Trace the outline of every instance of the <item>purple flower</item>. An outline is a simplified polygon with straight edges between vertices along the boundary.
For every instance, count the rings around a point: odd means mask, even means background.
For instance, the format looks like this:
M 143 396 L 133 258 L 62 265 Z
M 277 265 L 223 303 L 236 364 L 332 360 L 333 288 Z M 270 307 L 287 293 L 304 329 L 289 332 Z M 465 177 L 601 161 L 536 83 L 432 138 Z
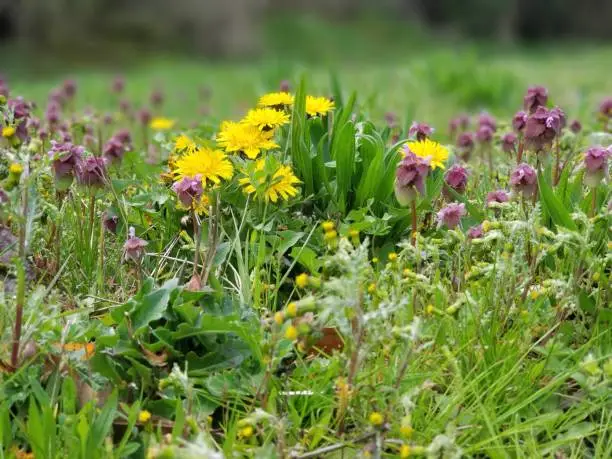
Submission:
M 90 156 L 78 163 L 77 172 L 77 176 L 81 184 L 89 186 L 100 186 L 104 184 L 104 180 L 106 173 L 106 159 L 99 157 Z
M 51 104 L 55 104 L 60 106 L 63 107 L 65 103 L 65 97 L 64 93 L 62 89 L 61 89 L 56 88 L 51 90 L 48 96 L 48 103 Z
M 125 80 L 121 75 L 117 75 L 114 79 L 112 85 L 112 92 L 119 94 L 123 92 L 125 87 Z
M 578 134 L 582 129 L 582 126 L 579 120 L 575 119 L 570 123 L 569 128 L 574 134 Z
M 481 125 L 478 129 L 476 136 L 477 140 L 481 143 L 489 143 L 491 142 L 493 138 L 494 130 L 488 125 Z
M 120 110 L 123 113 L 127 115 L 129 115 L 131 111 L 131 105 L 130 101 L 126 99 L 122 99 L 119 104 Z
M 467 237 L 470 239 L 478 239 L 483 237 L 484 235 L 482 224 L 480 224 L 470 228 L 467 232 Z
M 530 196 L 534 194 L 537 188 L 537 175 L 535 170 L 529 165 L 525 163 L 522 163 L 515 168 L 510 177 L 510 183 L 516 191 L 523 193 L 526 196 Z
M 192 208 L 199 200 L 203 192 L 201 176 L 197 175 L 193 178 L 189 177 L 185 177 L 180 181 L 175 183 L 172 187 L 173 190 L 177 195 L 182 205 L 187 208 Z
M 121 142 L 126 145 L 131 144 L 131 135 L 128 129 L 121 129 L 113 136 L 115 137 Z
M 291 90 L 291 85 L 289 81 L 287 80 L 283 80 L 280 82 L 279 89 L 282 92 L 290 92 Z
M 84 149 L 81 145 L 73 145 L 71 142 L 63 143 L 51 141 L 51 145 L 52 147 L 48 154 L 52 162 L 52 168 L 53 168 L 56 181 L 60 181 L 67 180 L 71 181 L 75 173 L 75 170 L 81 159 Z
M 155 89 L 151 94 L 150 98 L 150 102 L 153 107 L 159 107 L 163 104 L 164 100 L 164 96 L 163 92 L 159 89 Z
M 511 132 L 510 133 L 506 133 L 502 138 L 502 147 L 503 151 L 507 153 L 511 153 L 515 151 L 518 139 L 515 133 Z
M 549 115 L 546 121 L 546 126 L 554 130 L 558 134 L 561 130 L 566 124 L 566 116 L 562 109 L 558 107 L 554 107 L 549 111 Z
M 148 126 L 152 118 L 151 111 L 145 108 L 144 108 L 140 110 L 139 109 L 138 116 L 139 122 L 144 126 Z
M 393 128 L 397 126 L 397 117 L 395 113 L 391 112 L 386 112 L 384 118 L 386 123 L 389 128 Z
M 128 130 L 122 129 L 110 138 L 103 147 L 103 157 L 109 162 L 114 162 L 122 159 L 123 155 L 131 149 L 131 136 Z
M 527 89 L 527 93 L 524 97 L 524 108 L 530 113 L 534 113 L 539 106 L 545 106 L 548 100 L 548 91 L 545 87 L 541 86 L 533 86 Z
M 428 138 L 432 134 L 434 130 L 427 123 L 421 123 L 414 121 L 411 126 L 408 134 L 410 138 L 416 137 L 416 141 L 422 141 Z
M 451 188 L 458 193 L 462 194 L 465 190 L 467 183 L 468 176 L 468 172 L 463 166 L 456 164 L 451 167 L 447 172 L 444 177 L 446 185 Z
M 484 126 L 488 126 L 492 132 L 495 132 L 497 127 L 495 118 L 493 116 L 486 112 L 482 112 L 479 116 L 478 121 L 479 128 L 483 127 Z
M 486 200 L 488 206 L 491 203 L 503 203 L 508 202 L 510 198 L 509 193 L 502 189 L 500 189 L 487 193 Z
M 513 129 L 518 132 L 522 132 L 524 129 L 526 125 L 528 117 L 527 113 L 523 111 L 518 111 L 514 116 L 512 122 Z
M 135 236 L 135 231 L 133 227 L 130 227 L 129 232 L 129 236 L 123 247 L 123 256 L 124 260 L 131 260 L 137 264 L 140 264 L 144 256 L 145 252 L 145 247 L 149 244 L 145 241 Z
M 462 159 L 465 161 L 469 160 L 469 158 L 474 148 L 474 134 L 467 132 L 463 132 L 458 135 L 456 142 L 456 146 Z
M 592 187 L 597 186 L 607 173 L 608 169 L 608 157 L 612 155 L 612 149 L 605 149 L 599 145 L 588 149 L 584 155 L 584 164 L 586 172 L 584 179 L 586 184 Z
M 430 159 L 416 156 L 413 152 L 408 151 L 405 156 L 399 164 L 396 172 L 395 189 L 395 193 L 399 203 L 403 206 L 407 206 L 411 202 L 416 199 L 417 192 L 422 194 L 424 191 L 424 181 L 430 170 Z
M 117 227 L 119 219 L 117 215 L 110 210 L 108 210 L 103 213 L 102 219 L 104 228 L 111 233 L 116 234 Z
M 458 226 L 462 217 L 466 214 L 465 205 L 462 203 L 450 203 L 439 211 L 437 214 L 438 224 L 438 228 L 445 224 L 450 230 Z
M 452 136 L 459 131 L 464 131 L 468 128 L 469 124 L 469 116 L 465 114 L 462 114 L 452 119 L 449 123 L 449 130 Z
M 15 120 L 20 120 L 26 118 L 30 113 L 31 105 L 25 101 L 22 97 L 16 97 L 18 98 L 8 100 L 8 106 L 13 112 Z
M 77 84 L 75 80 L 71 79 L 68 79 L 63 82 L 63 92 L 64 96 L 68 99 L 72 99 L 75 95 L 77 90 Z
M 59 104 L 55 102 L 50 102 L 47 106 L 45 112 L 45 118 L 48 124 L 53 128 L 57 126 L 61 119 L 61 108 Z
M 560 126 L 561 122 L 560 117 L 558 113 L 552 113 L 543 106 L 539 106 L 534 113 L 529 116 L 525 128 L 525 138 L 527 143 L 537 151 L 543 150 L 546 146 L 550 146 L 558 131 L 554 128 Z
M 612 118 L 612 97 L 611 97 L 604 99 L 601 103 L 599 109 L 599 113 L 605 118 Z

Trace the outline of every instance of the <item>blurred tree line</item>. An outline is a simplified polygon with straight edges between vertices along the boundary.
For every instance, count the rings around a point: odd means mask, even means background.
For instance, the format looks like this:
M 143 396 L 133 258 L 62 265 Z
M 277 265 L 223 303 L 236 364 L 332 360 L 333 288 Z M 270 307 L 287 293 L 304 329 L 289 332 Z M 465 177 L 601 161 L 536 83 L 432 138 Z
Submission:
M 154 0 L 0 0 L 0 41 L 17 41 L 31 48 L 71 50 L 74 46 L 95 48 L 97 44 L 139 43 L 164 48 L 170 46 L 195 50 L 205 55 L 220 56 L 252 54 L 258 50 L 259 29 L 266 17 L 280 13 L 292 14 L 309 13 L 335 20 L 348 20 L 369 15 L 418 22 L 434 30 L 450 31 L 464 36 L 499 40 L 509 42 L 525 40 L 553 40 L 559 38 L 583 38 L 612 39 L 612 0 L 453 0 Z

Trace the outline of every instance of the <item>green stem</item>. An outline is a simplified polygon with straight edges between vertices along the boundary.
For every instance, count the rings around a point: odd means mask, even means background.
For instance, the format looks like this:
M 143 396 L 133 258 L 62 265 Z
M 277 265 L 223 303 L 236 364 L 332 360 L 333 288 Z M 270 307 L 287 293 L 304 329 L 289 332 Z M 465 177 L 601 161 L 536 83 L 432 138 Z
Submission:
M 417 216 L 416 201 L 414 198 L 411 202 L 411 210 L 412 216 L 411 214 L 412 227 L 411 236 L 412 246 L 416 246 L 417 224 Z

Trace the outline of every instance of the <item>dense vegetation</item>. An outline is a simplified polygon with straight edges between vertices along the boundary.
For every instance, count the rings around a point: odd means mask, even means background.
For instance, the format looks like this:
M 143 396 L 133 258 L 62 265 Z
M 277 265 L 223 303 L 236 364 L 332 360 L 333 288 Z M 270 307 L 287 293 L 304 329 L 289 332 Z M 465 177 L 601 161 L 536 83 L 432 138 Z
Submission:
M 612 100 L 601 97 L 605 82 L 554 80 L 550 88 L 522 85 L 530 70 L 511 72 L 502 65 L 478 65 L 474 57 L 435 54 L 412 65 L 408 77 L 362 74 L 374 87 L 332 76 L 327 86 L 320 75 L 280 83 L 286 68 L 215 70 L 218 83 L 188 93 L 178 80 L 166 91 L 141 84 L 154 71 L 111 79 L 89 74 L 49 90 L 48 84 L 0 83 L 1 133 L 0 248 L 4 286 L 0 301 L 0 455 L 7 458 L 208 457 L 602 457 L 612 456 L 611 416 L 612 350 L 610 277 L 612 260 L 609 172 L 612 140 Z M 197 69 L 184 65 L 180 73 L 198 81 Z

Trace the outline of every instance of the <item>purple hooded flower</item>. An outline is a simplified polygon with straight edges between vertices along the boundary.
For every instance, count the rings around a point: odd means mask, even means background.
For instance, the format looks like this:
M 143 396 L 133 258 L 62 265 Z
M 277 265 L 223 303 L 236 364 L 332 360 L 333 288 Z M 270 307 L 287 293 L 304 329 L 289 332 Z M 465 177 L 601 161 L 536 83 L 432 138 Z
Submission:
M 604 148 L 600 146 L 596 146 L 588 149 L 584 155 L 584 164 L 586 172 L 584 179 L 586 184 L 592 187 L 597 186 L 607 173 L 608 169 L 608 159 L 612 154 L 612 150 Z
M 123 247 L 123 256 L 124 260 L 131 260 L 137 264 L 140 264 L 145 254 L 145 247 L 149 244 L 145 241 L 135 236 L 135 231 L 133 227 L 130 227 L 129 232 L 129 236 Z
M 497 127 L 496 121 L 494 117 L 488 113 L 487 112 L 483 112 L 479 115 L 478 119 L 478 123 L 479 127 L 480 128 L 484 126 L 488 126 L 491 130 L 493 132 L 495 132 Z
M 444 179 L 447 186 L 455 191 L 460 194 L 464 192 L 467 184 L 468 172 L 463 166 L 456 164 L 449 169 L 445 175 Z
M 518 132 L 522 132 L 524 129 L 526 125 L 528 117 L 527 113 L 523 111 L 518 111 L 514 116 L 512 122 L 513 129 Z
M 111 233 L 116 234 L 118 222 L 119 220 L 118 216 L 110 210 L 108 210 L 103 213 L 102 219 L 104 228 Z
M 119 94 L 123 92 L 125 87 L 125 80 L 122 75 L 117 75 L 113 80 L 111 89 L 115 94 Z
M 482 224 L 480 224 L 470 228 L 467 232 L 467 235 L 468 239 L 478 239 L 483 237 L 484 235 Z
M 164 94 L 160 89 L 156 89 L 151 93 L 150 100 L 151 105 L 158 108 L 163 104 L 164 100 Z
M 546 126 L 554 130 L 557 134 L 560 133 L 561 129 L 565 127 L 566 123 L 566 116 L 562 109 L 558 107 L 554 107 L 549 111 L 549 115 L 546 121 Z
M 51 90 L 48 96 L 48 103 L 50 104 L 52 103 L 58 105 L 62 108 L 65 104 L 65 97 L 64 93 L 62 89 L 61 89 L 56 88 Z
M 416 156 L 413 152 L 408 151 L 405 156 L 399 164 L 396 172 L 395 189 L 395 193 L 399 203 L 403 206 L 407 206 L 411 202 L 416 199 L 417 192 L 422 194 L 424 191 L 424 181 L 430 170 L 430 159 Z
M 445 224 L 450 230 L 458 226 L 462 217 L 466 215 L 465 204 L 461 203 L 450 203 L 439 211 L 437 214 L 438 224 L 438 228 Z
M 525 129 L 525 138 L 527 143 L 537 151 L 544 149 L 546 146 L 550 146 L 558 131 L 555 129 L 561 125 L 561 120 L 558 113 L 552 113 L 544 107 L 541 106 L 536 109 L 535 113 L 531 114 L 528 118 Z
M 488 206 L 491 203 L 503 203 L 508 202 L 510 198 L 509 193 L 502 189 L 500 189 L 487 193 L 486 201 Z
M 103 157 L 109 162 L 114 162 L 122 159 L 124 154 L 131 149 L 131 136 L 128 130 L 122 129 L 110 138 L 103 147 Z
M 503 151 L 507 153 L 511 153 L 515 151 L 518 139 L 516 134 L 512 132 L 510 132 L 505 134 L 502 138 L 502 147 Z
M 610 97 L 603 100 L 600 105 L 599 110 L 600 115 L 605 118 L 612 118 L 612 97 Z
M 539 106 L 545 106 L 548 100 L 548 91 L 545 87 L 541 86 L 533 86 L 527 89 L 527 93 L 524 97 L 524 108 L 530 113 L 534 113 Z
M 150 124 L 152 117 L 151 111 L 145 108 L 142 109 L 138 111 L 138 119 L 140 123 L 144 126 L 148 126 Z
M 283 80 L 280 82 L 279 89 L 282 92 L 287 92 L 287 93 L 291 91 L 291 85 L 289 81 L 287 80 Z
M 56 128 L 61 119 L 61 108 L 59 104 L 55 102 L 50 102 L 47 106 L 45 112 L 45 118 L 50 127 Z
M 77 84 L 75 80 L 71 79 L 68 79 L 63 82 L 63 92 L 64 96 L 68 99 L 73 99 L 76 94 L 77 88 Z
M 422 141 L 428 138 L 432 134 L 434 130 L 427 124 L 414 121 L 411 126 L 408 134 L 410 138 L 416 138 L 417 141 Z
M 77 169 L 77 176 L 81 184 L 89 186 L 100 186 L 104 184 L 104 179 L 106 175 L 106 159 L 99 157 L 90 156 L 79 162 Z
M 389 128 L 392 128 L 397 127 L 397 117 L 395 113 L 391 112 L 386 112 L 384 118 L 386 123 Z
M 31 108 L 30 104 L 25 101 L 22 97 L 17 97 L 8 101 L 8 107 L 13 110 L 14 118 L 17 120 L 25 119 L 29 116 Z
M 582 126 L 579 120 L 575 119 L 570 123 L 569 128 L 572 133 L 577 134 L 582 130 Z
M 449 130 L 452 136 L 459 131 L 465 131 L 469 126 L 469 116 L 465 114 L 462 114 L 452 119 L 449 123 Z
M 200 175 L 197 175 L 193 178 L 189 177 L 185 177 L 180 181 L 175 183 L 172 187 L 173 190 L 177 195 L 182 205 L 187 208 L 192 208 L 199 200 L 202 195 L 203 191 L 202 183 Z
M 477 140 L 481 143 L 489 143 L 493 140 L 494 130 L 488 125 L 481 125 L 478 129 L 476 136 Z
M 525 163 L 522 163 L 515 168 L 510 177 L 510 183 L 516 191 L 523 193 L 526 196 L 530 196 L 534 194 L 537 188 L 537 175 L 535 170 L 529 165 Z
M 127 145 L 131 144 L 131 135 L 128 129 L 121 129 L 113 136 L 115 137 L 121 142 L 125 145 Z
M 56 181 L 61 181 L 67 179 L 71 181 L 75 173 L 75 170 L 81 159 L 84 149 L 82 146 L 69 143 L 62 143 L 54 141 L 51 141 L 52 148 L 48 153 L 51 160 Z

